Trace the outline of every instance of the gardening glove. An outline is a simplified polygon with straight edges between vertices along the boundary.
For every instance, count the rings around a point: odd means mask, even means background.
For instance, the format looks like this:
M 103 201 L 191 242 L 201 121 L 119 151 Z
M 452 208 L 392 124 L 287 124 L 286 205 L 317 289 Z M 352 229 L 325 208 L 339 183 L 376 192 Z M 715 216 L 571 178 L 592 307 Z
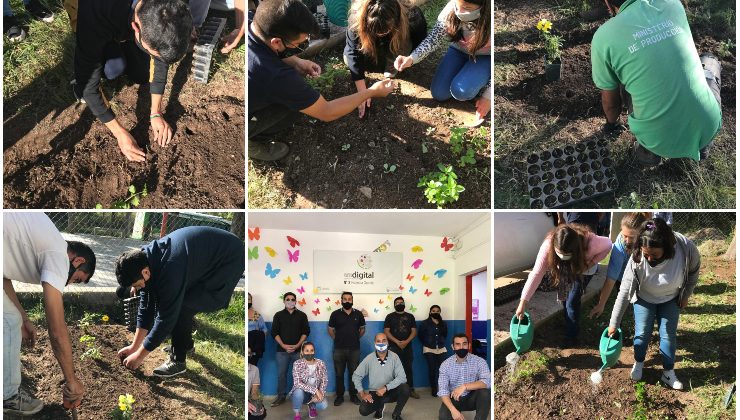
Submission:
M 604 134 L 612 136 L 618 136 L 623 132 L 627 130 L 627 127 L 618 120 L 616 122 L 612 123 L 607 122 L 603 125 L 602 130 Z
M 67 409 L 75 408 L 80 406 L 83 397 L 85 393 L 85 389 L 81 382 L 76 378 L 71 379 L 73 380 L 69 380 L 64 383 L 62 391 L 63 391 L 63 406 Z

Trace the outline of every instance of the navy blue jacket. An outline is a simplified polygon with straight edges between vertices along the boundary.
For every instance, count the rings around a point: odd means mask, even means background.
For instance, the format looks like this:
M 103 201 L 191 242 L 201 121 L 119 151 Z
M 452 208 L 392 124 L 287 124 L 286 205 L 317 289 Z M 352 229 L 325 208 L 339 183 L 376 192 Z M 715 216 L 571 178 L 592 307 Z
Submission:
M 210 227 L 187 227 L 175 231 L 143 248 L 148 257 L 151 277 L 140 293 L 140 302 L 136 326 L 150 331 L 143 344 L 145 349 L 152 351 L 164 341 L 174 328 L 182 308 L 186 307 L 197 312 L 213 312 L 227 307 L 234 289 L 245 269 L 245 245 L 239 238 L 227 231 Z
M 447 326 L 446 322 L 442 321 L 438 324 L 434 323 L 431 318 L 428 318 L 421 322 L 418 332 L 418 336 L 424 346 L 433 349 L 445 347 L 445 343 L 447 334 Z

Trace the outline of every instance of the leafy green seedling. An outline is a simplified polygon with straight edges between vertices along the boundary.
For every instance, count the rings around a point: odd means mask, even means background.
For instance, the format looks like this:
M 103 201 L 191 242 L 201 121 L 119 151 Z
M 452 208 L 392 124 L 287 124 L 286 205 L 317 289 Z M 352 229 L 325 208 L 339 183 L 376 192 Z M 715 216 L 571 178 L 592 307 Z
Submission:
M 428 147 L 426 142 L 422 142 L 421 145 L 422 153 L 425 154 L 429 152 Z
M 384 173 L 393 173 L 396 171 L 397 167 L 395 164 L 388 165 L 390 164 L 386 163 L 383 165 L 384 171 Z
M 142 190 L 137 192 L 135 185 L 130 185 L 128 189 L 129 195 L 123 200 L 118 200 L 113 203 L 113 208 L 122 209 L 129 209 L 132 207 L 137 207 L 140 203 L 140 198 L 146 197 L 148 193 L 147 187 L 145 183 Z
M 438 163 L 439 172 L 433 172 L 423 176 L 419 181 L 417 186 L 424 189 L 424 194 L 429 203 L 436 204 L 439 209 L 450 203 L 457 201 L 459 198 L 459 194 L 465 190 L 464 186 L 457 183 L 457 176 L 452 165 L 446 165 Z
M 343 151 L 347 151 L 351 148 L 351 144 L 347 143 L 348 144 L 344 144 L 341 146 L 341 150 Z
M 431 136 L 436 130 L 436 128 L 434 127 L 428 127 L 425 132 L 425 133 L 427 136 Z

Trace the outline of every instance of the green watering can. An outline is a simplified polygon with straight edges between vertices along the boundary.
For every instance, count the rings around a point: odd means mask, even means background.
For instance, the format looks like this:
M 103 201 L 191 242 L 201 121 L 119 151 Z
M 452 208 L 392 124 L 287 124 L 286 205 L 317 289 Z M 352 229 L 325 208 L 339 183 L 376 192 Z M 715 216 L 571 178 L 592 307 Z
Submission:
M 534 333 L 534 326 L 531 318 L 528 312 L 524 312 L 521 322 L 516 315 L 513 316 L 510 325 L 510 335 L 516 349 L 516 354 L 522 354 L 529 350 L 533 341 Z
M 611 367 L 616 364 L 621 353 L 622 345 L 622 332 L 620 328 L 618 328 L 611 338 L 608 335 L 608 328 L 605 328 L 601 336 L 599 347 L 600 355 L 603 363 L 601 370 Z

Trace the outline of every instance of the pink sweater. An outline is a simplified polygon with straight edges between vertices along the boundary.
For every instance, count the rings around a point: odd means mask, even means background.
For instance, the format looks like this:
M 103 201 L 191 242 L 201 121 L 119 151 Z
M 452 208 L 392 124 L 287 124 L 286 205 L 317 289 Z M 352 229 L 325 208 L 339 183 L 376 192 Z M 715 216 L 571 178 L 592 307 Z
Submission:
M 541 282 L 544 275 L 550 268 L 547 261 L 547 256 L 550 250 L 550 235 L 548 235 L 543 242 L 539 250 L 534 267 L 530 273 L 522 292 L 522 300 L 530 301 Z M 586 241 L 586 250 L 587 266 L 590 267 L 602 261 L 609 253 L 612 247 L 612 243 L 609 238 L 600 236 L 590 233 Z

